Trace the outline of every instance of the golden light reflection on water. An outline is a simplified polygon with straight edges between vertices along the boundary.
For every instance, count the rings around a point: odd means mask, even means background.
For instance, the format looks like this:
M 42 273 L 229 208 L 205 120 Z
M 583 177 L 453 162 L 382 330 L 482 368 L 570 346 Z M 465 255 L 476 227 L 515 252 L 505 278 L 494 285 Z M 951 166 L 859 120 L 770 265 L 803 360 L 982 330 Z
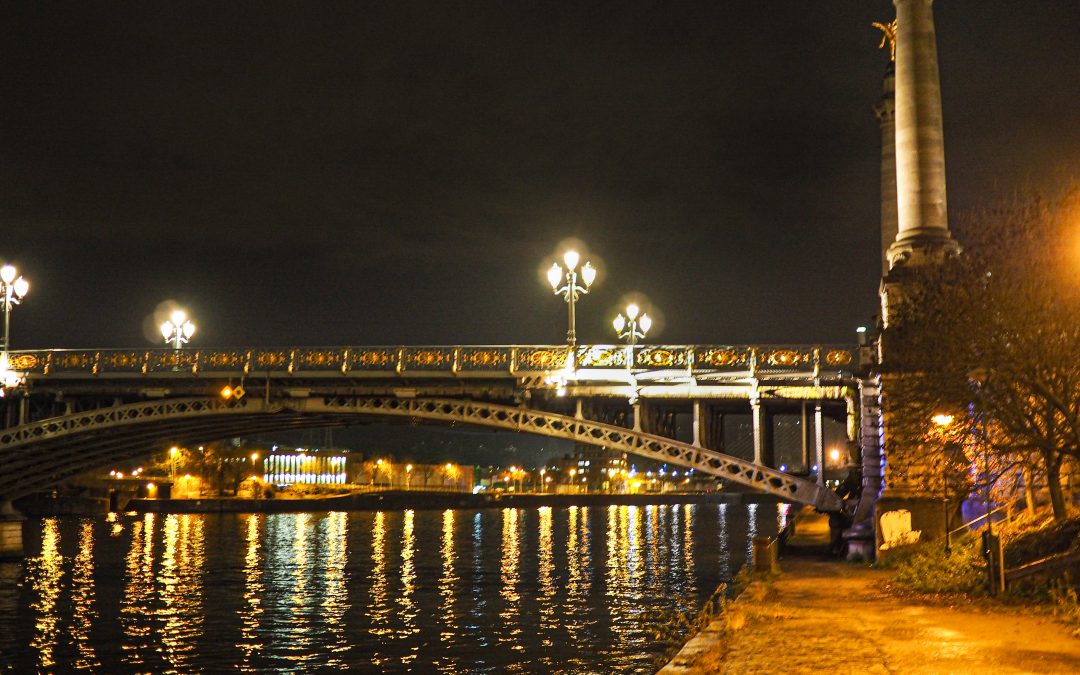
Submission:
M 417 625 L 417 616 L 418 612 L 415 600 L 417 574 L 415 558 L 415 533 L 414 528 L 415 514 L 413 510 L 407 510 L 404 514 L 402 537 L 401 562 L 400 572 L 401 584 L 401 592 L 398 599 L 398 603 L 401 608 L 400 618 L 403 625 L 396 637 L 400 638 L 406 638 L 419 632 Z M 411 653 L 401 657 L 402 663 L 408 664 L 416 659 L 419 646 L 412 648 Z
M 386 534 L 385 513 L 380 511 L 375 513 L 372 531 L 372 549 L 371 558 L 373 564 L 369 589 L 370 600 L 368 606 L 367 614 L 369 621 L 369 632 L 374 636 L 380 639 L 390 633 L 389 622 L 390 607 L 388 601 L 389 594 L 388 589 L 389 582 L 387 574 Z M 377 654 L 372 656 L 374 665 L 379 665 Z
M 171 515 L 166 516 L 163 531 L 164 544 L 160 570 L 157 579 L 158 595 L 160 602 L 157 611 L 160 627 L 159 650 L 164 661 L 169 667 L 166 672 L 189 672 L 198 640 L 201 635 L 204 618 L 202 586 L 205 563 L 204 517 L 197 515 Z M 147 533 L 148 541 L 152 542 L 152 528 Z
M 442 515 L 442 531 L 440 551 L 442 564 L 442 571 L 439 581 L 439 587 L 441 623 L 440 639 L 444 642 L 453 642 L 457 629 L 455 614 L 455 592 L 460 580 L 455 570 L 455 549 L 454 545 L 455 511 L 447 508 Z
M 684 577 L 682 581 L 683 587 L 689 589 L 697 586 L 695 567 L 694 534 L 694 523 L 696 504 L 683 504 L 683 544 L 682 548 Z
M 154 562 L 153 542 L 155 515 L 147 512 L 140 520 L 131 523 L 132 536 L 131 543 L 125 558 L 125 576 L 126 586 L 121 602 L 121 623 L 127 638 L 123 645 L 126 661 L 134 665 L 145 664 L 147 652 L 150 648 L 148 640 L 152 630 L 152 615 L 151 611 L 154 588 L 153 566 Z
M 728 512 L 728 504 L 718 504 L 718 562 L 720 569 L 721 576 L 728 579 L 732 578 L 731 561 L 731 553 L 729 547 L 729 539 L 727 518 Z
M 522 631 L 519 618 L 521 597 L 518 588 L 520 578 L 519 509 L 505 507 L 502 511 L 502 554 L 500 570 L 501 576 L 500 596 L 504 604 L 499 614 L 501 624 L 497 642 L 507 644 L 511 649 L 520 651 L 525 648 L 519 641 Z
M 634 641 L 640 639 L 640 624 L 634 619 L 641 612 L 641 601 L 644 591 L 640 546 L 643 512 L 638 506 L 609 506 L 607 517 L 606 606 L 609 616 L 608 625 L 618 644 L 625 649 Z
M 314 603 L 313 591 L 309 588 L 312 562 L 309 547 L 309 539 L 313 515 L 309 513 L 299 513 L 289 517 L 294 526 L 291 551 L 292 586 L 288 604 L 290 613 L 288 637 L 289 645 L 289 660 L 292 666 L 301 669 L 316 656 L 312 649 L 315 639 L 311 627 L 311 608 Z
M 238 646 L 243 654 L 239 669 L 245 672 L 255 672 L 255 667 L 251 664 L 253 654 L 264 646 L 260 637 L 261 618 L 264 611 L 262 604 L 262 596 L 265 590 L 262 574 L 263 561 L 260 551 L 263 534 L 261 526 L 263 516 L 251 514 L 246 517 L 246 549 L 244 561 L 244 604 L 240 610 L 241 626 L 241 640 Z
M 323 622 L 333 637 L 326 663 L 328 667 L 343 668 L 347 665 L 342 656 L 351 648 L 344 621 L 346 613 L 350 606 L 348 598 L 347 553 L 348 514 L 344 512 L 331 512 L 326 519 L 324 559 L 322 565 L 324 572 L 324 590 L 322 604 L 322 612 Z
M 757 534 L 757 518 L 758 504 L 748 504 L 747 509 L 748 514 L 746 548 L 745 551 L 745 559 L 748 561 L 752 560 L 753 539 Z
M 83 520 L 80 525 L 78 554 L 75 559 L 72 577 L 72 600 L 73 612 L 71 634 L 77 646 L 76 668 L 83 670 L 96 668 L 100 666 L 95 654 L 95 650 L 91 640 L 91 631 L 98 614 L 95 606 L 94 559 L 94 523 L 90 520 Z
M 37 651 L 37 662 L 39 667 L 49 669 L 56 665 L 54 655 L 59 629 L 59 617 L 57 611 L 57 603 L 61 590 L 61 582 L 64 572 L 63 559 L 59 549 L 60 536 L 57 518 L 47 518 L 43 520 L 41 554 L 28 561 L 28 566 L 31 577 L 31 585 L 36 597 L 31 606 L 36 615 L 34 637 L 30 645 Z
M 121 516 L 110 524 L 79 521 L 42 521 L 41 554 L 26 562 L 26 632 L 22 646 L 36 661 L 24 661 L 23 671 L 119 668 L 141 672 L 193 672 L 340 669 L 462 672 L 474 667 L 494 671 L 622 672 L 648 648 L 639 614 L 650 608 L 685 606 L 700 597 L 696 567 L 709 582 L 742 553 L 746 507 L 668 505 L 484 510 L 465 514 L 454 511 L 207 516 Z M 123 557 L 121 579 L 113 577 L 109 553 Z M 774 525 L 771 505 L 764 523 L 749 522 L 751 531 Z M 116 611 L 111 603 L 120 602 L 119 625 L 109 627 L 108 615 Z M 121 539 L 110 537 L 111 525 L 123 526 Z
M 655 505 L 649 505 L 644 508 L 646 521 L 644 534 L 645 540 L 645 584 L 652 588 L 659 575 L 660 548 L 659 539 L 660 526 L 659 521 L 659 508 Z
M 552 508 L 548 506 L 538 508 L 539 523 L 538 554 L 539 614 L 542 646 L 550 647 L 553 643 L 550 631 L 555 630 L 557 623 L 554 618 L 555 614 L 555 593 L 554 572 L 552 518 Z

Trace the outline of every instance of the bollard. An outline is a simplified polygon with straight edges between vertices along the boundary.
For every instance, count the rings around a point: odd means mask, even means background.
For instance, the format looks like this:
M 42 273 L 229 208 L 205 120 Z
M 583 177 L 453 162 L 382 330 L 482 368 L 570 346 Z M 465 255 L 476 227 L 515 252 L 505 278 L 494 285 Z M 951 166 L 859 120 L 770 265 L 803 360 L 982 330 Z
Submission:
M 752 541 L 752 550 L 751 569 L 754 574 L 777 574 L 779 571 L 777 557 L 777 549 L 775 540 L 769 537 L 763 536 L 755 536 Z

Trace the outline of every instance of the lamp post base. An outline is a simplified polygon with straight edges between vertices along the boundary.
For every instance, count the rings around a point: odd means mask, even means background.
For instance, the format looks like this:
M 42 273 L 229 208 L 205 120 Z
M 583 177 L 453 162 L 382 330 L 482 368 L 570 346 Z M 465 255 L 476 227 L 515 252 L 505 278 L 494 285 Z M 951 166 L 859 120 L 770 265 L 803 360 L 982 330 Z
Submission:
M 932 497 L 917 495 L 890 495 L 886 493 L 878 501 L 875 512 L 875 540 L 878 561 L 884 560 L 897 551 L 913 544 L 930 541 L 941 541 L 944 546 L 946 530 L 944 523 L 961 523 L 959 514 L 960 504 L 959 500 L 950 500 L 944 504 L 941 497 Z M 943 509 L 947 511 L 947 516 L 943 516 Z

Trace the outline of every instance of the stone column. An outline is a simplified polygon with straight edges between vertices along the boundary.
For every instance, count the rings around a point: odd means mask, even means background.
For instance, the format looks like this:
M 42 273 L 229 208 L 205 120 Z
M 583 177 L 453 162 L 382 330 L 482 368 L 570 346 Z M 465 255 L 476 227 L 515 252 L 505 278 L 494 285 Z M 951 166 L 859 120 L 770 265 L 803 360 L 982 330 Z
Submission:
M 887 275 L 890 267 L 888 251 L 897 238 L 898 230 L 897 197 L 897 188 L 896 184 L 897 170 L 895 144 L 895 111 L 894 88 L 895 78 L 893 65 L 890 61 L 889 68 L 883 80 L 883 97 L 873 109 L 880 124 L 881 134 L 881 169 L 880 173 L 881 225 L 881 253 L 882 275 Z
M 942 115 L 932 0 L 893 0 L 896 8 L 895 97 L 895 137 L 897 209 L 897 237 L 887 251 L 890 267 L 881 285 L 883 340 L 878 343 L 878 357 L 888 364 L 887 336 L 896 317 L 896 307 L 905 304 L 905 286 L 919 267 L 940 264 L 959 252 L 959 246 L 952 238 L 948 228 Z M 903 411 L 892 408 L 889 393 L 921 376 L 916 373 L 901 373 L 894 371 L 880 375 L 882 448 L 886 456 L 882 480 L 883 489 L 875 507 L 875 525 L 878 557 L 886 557 L 905 544 L 932 538 L 942 527 L 940 495 L 927 494 L 913 478 L 924 472 L 918 448 L 903 446 L 888 432 Z M 873 450 L 864 436 L 863 455 Z
M 902 264 L 918 264 L 935 261 L 943 254 L 958 251 L 958 245 L 952 240 L 948 227 L 942 114 L 935 32 L 932 9 L 933 0 L 894 0 L 897 14 L 895 77 L 895 136 L 898 233 L 888 252 L 890 268 Z
M 766 461 L 766 451 L 765 447 L 766 439 L 766 423 L 765 412 L 758 394 L 755 387 L 754 396 L 750 400 L 752 420 L 753 442 L 753 460 L 755 464 L 764 465 Z

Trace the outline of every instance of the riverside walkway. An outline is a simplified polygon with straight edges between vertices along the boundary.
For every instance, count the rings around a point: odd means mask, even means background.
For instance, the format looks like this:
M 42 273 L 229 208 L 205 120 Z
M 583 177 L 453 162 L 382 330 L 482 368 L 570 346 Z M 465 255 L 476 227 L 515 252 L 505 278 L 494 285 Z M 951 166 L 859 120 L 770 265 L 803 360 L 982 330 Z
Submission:
M 730 608 L 727 620 L 736 630 L 725 638 L 721 619 L 688 643 L 674 660 L 661 671 L 662 675 L 713 673 L 737 674 L 862 673 L 915 674 L 959 673 L 1080 673 L 1080 641 L 1064 626 L 1047 617 L 1016 613 L 1007 609 L 964 604 L 951 605 L 896 596 L 885 591 L 891 572 L 833 560 L 806 557 L 781 560 L 781 575 L 771 583 L 755 582 Z

